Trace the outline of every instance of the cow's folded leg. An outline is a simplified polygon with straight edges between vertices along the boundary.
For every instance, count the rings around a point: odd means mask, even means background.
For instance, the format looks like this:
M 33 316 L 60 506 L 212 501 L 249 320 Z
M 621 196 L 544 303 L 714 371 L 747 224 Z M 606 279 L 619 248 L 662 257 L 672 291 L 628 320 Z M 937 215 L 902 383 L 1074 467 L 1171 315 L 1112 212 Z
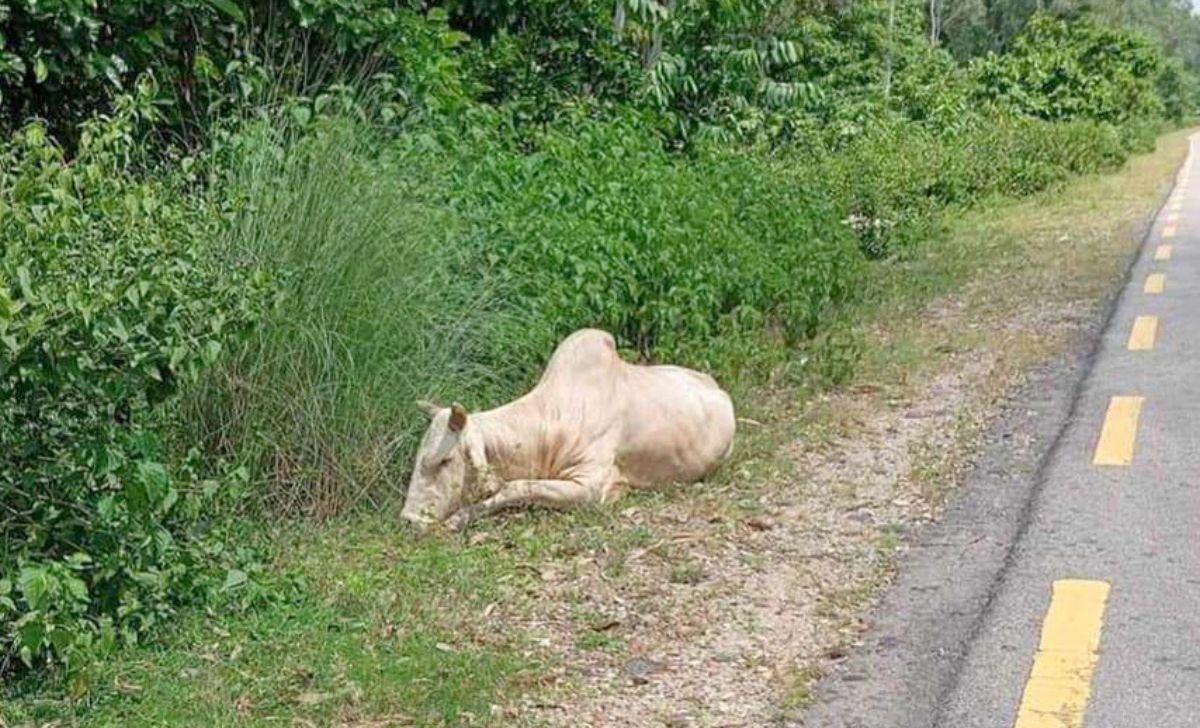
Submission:
M 474 519 L 506 508 L 529 505 L 540 505 L 553 508 L 566 508 L 591 502 L 599 502 L 603 489 L 596 485 L 564 480 L 509 480 L 500 491 L 485 500 L 473 505 L 465 507 L 453 515 L 447 522 L 447 526 L 453 530 L 462 530 Z

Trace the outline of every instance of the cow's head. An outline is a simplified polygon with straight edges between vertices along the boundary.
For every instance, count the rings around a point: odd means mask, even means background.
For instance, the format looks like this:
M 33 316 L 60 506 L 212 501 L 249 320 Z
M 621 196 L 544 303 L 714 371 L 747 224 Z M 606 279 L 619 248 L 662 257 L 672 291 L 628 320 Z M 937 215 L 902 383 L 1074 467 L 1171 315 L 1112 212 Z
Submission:
M 422 527 L 445 520 L 463 505 L 463 496 L 471 474 L 468 451 L 465 444 L 468 415 L 462 405 L 456 403 L 449 407 L 439 407 L 426 402 L 417 402 L 419 406 L 432 420 L 418 448 L 403 511 L 402 517 Z

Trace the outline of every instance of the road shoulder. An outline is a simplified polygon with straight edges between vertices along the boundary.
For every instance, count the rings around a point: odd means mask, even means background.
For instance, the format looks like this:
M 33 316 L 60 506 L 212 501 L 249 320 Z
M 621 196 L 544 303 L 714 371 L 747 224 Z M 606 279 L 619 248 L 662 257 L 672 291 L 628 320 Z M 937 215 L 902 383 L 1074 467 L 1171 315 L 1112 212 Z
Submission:
M 973 452 L 972 463 L 961 484 L 948 494 L 940 519 L 919 529 L 897 563 L 895 580 L 872 609 L 866 622 L 871 626 L 848 658 L 828 664 L 813 691 L 814 701 L 801 724 L 820 728 L 932 728 L 954 686 L 971 642 L 980 629 L 1035 508 L 1048 465 L 1053 461 L 1064 429 L 1075 419 L 1079 395 L 1096 357 L 1134 263 L 1136 252 L 1146 245 L 1153 220 L 1171 188 L 1164 183 L 1152 210 L 1142 217 L 1129 239 L 1139 241 L 1123 259 L 1124 275 L 1107 292 L 1077 333 L 1073 345 L 1035 369 L 1007 396 Z

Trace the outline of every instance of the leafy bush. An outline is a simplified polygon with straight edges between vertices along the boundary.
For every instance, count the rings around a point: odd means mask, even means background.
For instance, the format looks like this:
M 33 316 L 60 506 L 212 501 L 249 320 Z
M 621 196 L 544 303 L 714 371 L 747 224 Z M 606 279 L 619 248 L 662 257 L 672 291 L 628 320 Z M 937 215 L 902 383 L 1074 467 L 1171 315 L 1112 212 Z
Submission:
M 1069 21 L 1043 13 L 1033 17 L 1016 40 L 1012 49 L 1004 55 L 991 54 L 975 63 L 976 95 L 980 100 L 1000 103 L 1019 113 L 1050 120 L 1091 119 L 1115 123 L 1161 116 L 1165 108 L 1155 84 L 1165 65 L 1161 50 L 1142 37 L 1123 30 L 1102 26 L 1084 19 Z
M 571 125 L 542 135 L 537 151 L 522 155 L 501 152 L 494 144 L 475 144 L 454 167 L 463 172 L 455 181 L 466 201 L 462 212 L 477 222 L 480 253 L 504 283 L 509 296 L 542 325 L 548 337 L 538 345 L 544 351 L 572 329 L 585 325 L 606 328 L 643 357 L 692 358 L 704 351 L 726 317 L 745 314 L 776 323 L 791 344 L 812 335 L 827 309 L 845 297 L 859 260 L 851 239 L 818 183 L 785 176 L 771 162 L 705 149 L 686 160 L 667 154 L 646 126 L 629 119 Z
M 949 206 L 972 205 L 993 196 L 1021 197 L 1046 189 L 1077 175 L 1111 169 L 1123 163 L 1131 151 L 1144 148 L 1145 141 L 1136 125 L 1122 127 L 1086 120 L 1053 123 L 1027 117 L 994 115 L 968 117 L 955 129 L 940 133 L 923 125 L 899 122 L 876 124 L 835 151 L 823 150 L 806 160 L 809 165 L 822 169 L 832 197 L 845 205 L 844 215 L 858 236 L 863 250 L 870 258 L 884 257 L 904 248 L 916 237 L 929 235 L 929 225 L 939 211 Z
M 313 95 L 316 88 L 375 75 L 375 82 L 404 110 L 459 111 L 472 94 L 453 51 L 467 36 L 448 27 L 446 13 L 436 9 L 424 14 L 417 6 L 385 0 L 298 0 L 282 3 L 266 0 L 138 0 L 134 2 L 82 3 L 70 0 L 0 3 L 0 125 L 10 127 L 33 115 L 45 119 L 62 141 L 74 136 L 74 126 L 94 112 L 108 110 L 112 97 L 130 91 L 137 79 L 152 73 L 159 81 L 160 125 L 199 133 L 216 115 L 241 113 L 278 88 L 290 88 L 293 93 Z
M 122 102 L 116 117 L 85 123 L 75 158 L 68 160 L 39 124 L 27 125 L 0 149 L 0 514 L 0 673 L 17 657 L 27 666 L 54 657 L 73 667 L 114 643 L 160 628 L 175 604 L 220 586 L 220 541 L 206 536 L 212 507 L 246 488 L 244 473 L 219 481 L 202 479 L 195 459 L 176 459 L 156 434 L 157 406 L 220 357 L 224 347 L 256 318 L 265 296 L 265 280 L 246 269 L 220 265 L 205 244 L 221 220 L 205 207 L 188 204 L 186 175 L 148 182 L 136 173 L 135 121 L 149 109 L 147 95 Z

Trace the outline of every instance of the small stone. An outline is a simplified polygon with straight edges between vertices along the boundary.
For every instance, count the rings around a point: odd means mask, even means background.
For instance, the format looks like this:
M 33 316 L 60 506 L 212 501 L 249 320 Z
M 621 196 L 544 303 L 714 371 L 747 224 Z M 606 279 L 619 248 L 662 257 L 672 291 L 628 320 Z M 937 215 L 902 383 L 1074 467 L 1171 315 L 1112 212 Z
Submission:
M 754 530 L 761 531 L 767 531 L 775 528 L 776 524 L 774 520 L 768 517 L 762 516 L 755 516 L 746 520 L 745 522 L 748 527 Z
M 630 678 L 634 685 L 643 685 L 649 682 L 650 676 L 662 671 L 663 667 L 662 663 L 656 661 L 645 657 L 638 656 L 630 659 L 625 664 L 625 672 Z

